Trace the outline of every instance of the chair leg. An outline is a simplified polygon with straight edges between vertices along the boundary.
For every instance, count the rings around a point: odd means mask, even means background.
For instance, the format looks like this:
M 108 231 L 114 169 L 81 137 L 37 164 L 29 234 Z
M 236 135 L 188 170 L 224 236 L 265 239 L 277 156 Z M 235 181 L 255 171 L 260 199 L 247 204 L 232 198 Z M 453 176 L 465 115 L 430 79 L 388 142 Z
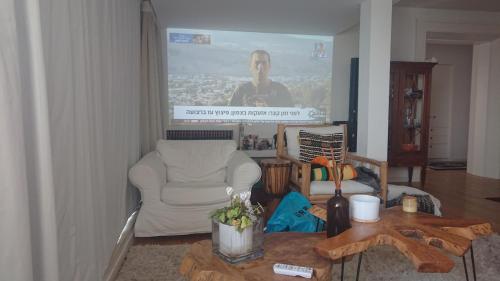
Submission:
M 362 260 L 363 252 L 360 252 L 358 260 L 357 270 L 356 277 L 356 281 L 358 281 L 359 278 L 360 268 Z

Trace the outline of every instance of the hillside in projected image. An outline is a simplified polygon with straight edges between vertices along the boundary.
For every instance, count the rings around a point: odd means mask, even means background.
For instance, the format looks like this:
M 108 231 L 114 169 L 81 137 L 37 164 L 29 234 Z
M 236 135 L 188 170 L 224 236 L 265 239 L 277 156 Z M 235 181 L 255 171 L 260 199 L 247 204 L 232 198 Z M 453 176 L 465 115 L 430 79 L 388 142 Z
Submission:
M 250 70 L 250 54 L 256 50 L 264 50 L 270 54 L 270 64 L 269 77 L 272 81 L 280 83 L 286 87 L 291 96 L 293 108 L 312 108 L 316 110 L 316 116 L 321 116 L 316 121 L 324 121 L 329 114 L 332 73 L 332 60 L 333 36 L 320 36 L 262 33 L 206 30 L 180 29 L 168 28 L 167 32 L 168 96 L 170 121 L 174 123 L 215 122 L 240 122 L 238 118 L 195 120 L 188 120 L 173 115 L 175 107 L 195 109 L 211 107 L 215 109 L 230 108 L 231 99 L 238 86 L 246 82 L 252 81 L 252 74 Z

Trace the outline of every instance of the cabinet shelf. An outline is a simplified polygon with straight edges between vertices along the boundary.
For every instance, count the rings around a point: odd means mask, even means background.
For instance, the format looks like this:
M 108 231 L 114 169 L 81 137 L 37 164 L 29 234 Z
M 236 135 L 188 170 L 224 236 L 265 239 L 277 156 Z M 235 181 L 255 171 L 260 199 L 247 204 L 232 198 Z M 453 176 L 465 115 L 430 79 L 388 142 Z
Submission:
M 423 97 L 423 90 L 414 90 L 410 88 L 406 88 L 404 94 L 405 99 L 409 99 L 413 100 L 418 99 L 422 99 Z

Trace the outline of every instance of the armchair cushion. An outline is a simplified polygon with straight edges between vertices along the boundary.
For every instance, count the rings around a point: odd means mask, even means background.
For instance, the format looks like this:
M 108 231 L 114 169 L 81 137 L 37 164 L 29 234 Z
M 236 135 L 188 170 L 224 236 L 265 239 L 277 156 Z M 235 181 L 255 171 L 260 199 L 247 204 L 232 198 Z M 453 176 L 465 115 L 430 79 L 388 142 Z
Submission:
M 299 160 L 304 163 L 308 163 L 315 159 L 316 157 L 321 156 L 325 156 L 329 159 L 334 158 L 337 163 L 341 163 L 344 162 L 343 155 L 344 157 L 343 148 L 344 150 L 343 139 L 343 133 L 339 133 L 315 134 L 302 130 L 299 131 L 300 156 Z M 332 154 L 331 148 L 333 148 L 333 152 Z
M 344 126 L 334 126 L 312 127 L 308 127 L 286 127 L 285 130 L 286 134 L 287 150 L 288 154 L 296 159 L 300 159 L 300 150 L 299 135 L 299 131 L 304 131 L 315 134 L 329 134 L 344 133 Z
M 342 182 L 342 187 L 341 185 L 342 192 L 347 194 L 354 193 L 367 193 L 374 192 L 373 188 L 369 186 L 353 180 L 346 180 Z M 311 181 L 310 190 L 310 195 L 315 195 L 334 194 L 334 189 L 335 189 L 333 181 Z
M 231 140 L 184 140 L 180 141 L 172 140 L 159 140 L 157 144 L 157 150 L 160 154 L 163 161 L 167 167 L 167 175 L 168 181 L 179 182 L 224 182 L 226 177 L 226 169 L 227 163 L 230 158 L 232 153 L 236 150 L 236 143 Z
M 226 188 L 228 184 L 224 182 L 169 182 L 162 188 L 161 197 L 161 201 L 172 206 L 190 206 L 211 205 L 224 202 L 229 201 L 229 197 L 226 193 Z

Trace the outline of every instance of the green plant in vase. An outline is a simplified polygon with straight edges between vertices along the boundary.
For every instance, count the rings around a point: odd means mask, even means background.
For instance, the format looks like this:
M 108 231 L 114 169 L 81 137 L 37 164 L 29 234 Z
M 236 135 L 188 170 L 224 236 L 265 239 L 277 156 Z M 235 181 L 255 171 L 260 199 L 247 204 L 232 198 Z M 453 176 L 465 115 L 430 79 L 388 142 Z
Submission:
M 231 198 L 230 205 L 216 210 L 211 215 L 213 222 L 217 224 L 218 238 L 216 238 L 218 243 L 219 251 L 226 256 L 239 256 L 244 255 L 252 251 L 254 230 L 252 226 L 258 223 L 263 213 L 263 209 L 261 205 L 252 205 L 250 201 L 250 191 L 245 192 L 238 194 L 234 194 L 234 190 L 230 187 L 226 188 L 227 193 Z
M 233 188 L 229 187 L 225 190 L 231 198 L 231 202 L 229 206 L 218 209 L 213 212 L 212 218 L 223 224 L 228 225 L 234 226 L 240 233 L 248 227 L 252 226 L 255 221 L 263 214 L 263 209 L 260 204 L 256 205 L 251 205 L 250 198 L 250 191 L 245 192 L 240 194 L 234 194 Z

